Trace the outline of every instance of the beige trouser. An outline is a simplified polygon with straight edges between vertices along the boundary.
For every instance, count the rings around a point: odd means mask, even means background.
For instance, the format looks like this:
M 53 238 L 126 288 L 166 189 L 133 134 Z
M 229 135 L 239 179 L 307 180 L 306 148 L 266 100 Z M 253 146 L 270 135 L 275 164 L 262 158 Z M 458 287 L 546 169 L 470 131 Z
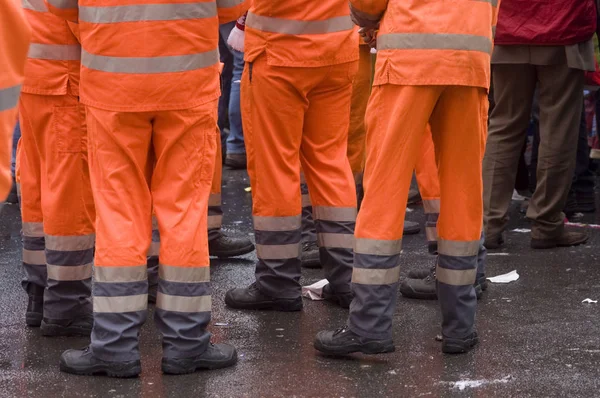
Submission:
M 582 107 L 584 74 L 582 70 L 569 68 L 565 62 L 553 65 L 511 64 L 494 64 L 492 73 L 495 105 L 490 117 L 489 132 L 483 166 L 484 198 L 484 218 L 485 232 L 488 237 L 501 233 L 507 225 L 509 209 L 516 176 L 518 163 L 530 118 L 533 94 L 537 83 L 539 90 L 540 122 L 540 142 L 537 175 L 537 185 L 526 215 L 532 222 L 532 238 L 551 238 L 561 234 L 564 224 L 564 216 L 562 212 L 572 180 L 575 163 L 578 133 Z

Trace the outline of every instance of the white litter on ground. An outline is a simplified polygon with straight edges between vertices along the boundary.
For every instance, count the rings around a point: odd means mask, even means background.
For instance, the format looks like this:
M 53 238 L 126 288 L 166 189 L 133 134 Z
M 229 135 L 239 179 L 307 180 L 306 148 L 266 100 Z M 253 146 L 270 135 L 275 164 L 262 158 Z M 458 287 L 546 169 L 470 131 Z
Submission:
M 507 383 L 515 378 L 510 375 L 506 376 L 501 379 L 487 380 L 488 379 L 474 380 L 462 380 L 454 382 L 442 382 L 439 384 L 449 384 L 452 388 L 456 388 L 461 391 L 465 390 L 467 388 L 475 388 L 480 387 L 484 385 L 493 384 Z
M 598 303 L 598 300 L 593 300 L 589 298 L 587 298 L 583 300 L 582 303 L 591 304 L 593 303 L 594 304 Z
M 308 286 L 302 286 L 302 296 L 316 301 L 324 300 L 322 293 L 323 287 L 329 283 L 327 279 L 323 279 Z
M 501 252 L 495 253 L 489 253 L 488 251 L 487 255 L 490 256 L 507 256 L 510 254 L 508 253 Z
M 516 270 L 514 270 L 508 273 L 496 276 L 487 278 L 490 282 L 495 283 L 509 283 L 518 280 L 520 276 L 519 275 Z
M 518 228 L 513 230 L 512 231 L 512 232 L 523 233 L 527 233 L 531 232 L 531 229 Z

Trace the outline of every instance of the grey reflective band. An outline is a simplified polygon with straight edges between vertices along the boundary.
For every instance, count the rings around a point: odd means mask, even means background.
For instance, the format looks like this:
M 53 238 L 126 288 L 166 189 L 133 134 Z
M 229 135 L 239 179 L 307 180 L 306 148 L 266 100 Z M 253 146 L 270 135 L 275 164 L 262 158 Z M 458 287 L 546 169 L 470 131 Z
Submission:
M 21 89 L 21 84 L 3 89 L 0 89 L 0 112 L 3 111 L 15 108 L 17 106 L 20 93 Z M 23 229 L 25 229 L 25 223 L 23 223 Z M 43 235 L 43 227 L 42 229 L 42 237 Z
M 106 283 L 134 282 L 147 280 L 147 264 L 137 266 L 99 266 L 97 264 L 94 268 L 94 278 L 95 282 Z
M 148 257 L 156 257 L 159 255 L 160 243 L 161 242 L 156 242 L 152 241 L 148 251 L 147 254 Z
M 92 263 L 84 265 L 78 266 L 65 266 L 47 265 L 47 272 L 48 278 L 58 281 L 79 281 L 89 279 L 92 277 Z
M 483 36 L 460 34 L 432 33 L 391 33 L 378 36 L 377 41 L 377 50 L 407 49 L 414 50 L 426 49 L 443 50 L 470 51 L 481 52 L 491 54 L 493 45 L 490 38 Z
M 165 281 L 187 283 L 193 283 L 210 282 L 210 266 L 200 267 L 184 267 L 172 266 L 161 264 L 159 267 L 159 277 Z
M 211 311 L 211 296 L 200 296 L 192 297 L 168 295 L 160 292 L 157 293 L 156 308 L 168 311 L 193 313 L 200 312 L 207 312 Z
M 438 281 L 450 285 L 457 286 L 474 285 L 476 278 L 477 270 L 476 268 L 465 270 L 456 270 L 444 268 L 438 265 L 436 269 L 436 277 Z
M 216 194 L 217 193 L 213 194 L 210 194 L 208 204 L 208 206 L 214 206 L 212 207 L 221 206 L 222 198 L 220 193 Z
M 426 227 L 426 236 L 428 241 L 437 241 L 438 237 L 437 231 L 437 227 Z
M 238 6 L 244 3 L 245 0 L 217 0 L 217 7 L 220 8 L 230 8 Z
M 44 1 L 45 0 L 22 0 L 22 8 L 40 12 L 46 12 L 49 10 L 48 9 Z
M 295 258 L 300 256 L 300 245 L 298 242 L 297 244 L 277 245 L 265 245 L 257 244 L 256 249 L 257 257 L 264 260 L 290 259 Z
M 253 216 L 254 225 L 254 229 L 262 231 L 292 231 L 301 228 L 301 216 L 299 215 L 297 216 L 273 217 Z
M 478 255 L 480 246 L 480 240 L 470 241 L 456 241 L 440 239 L 438 241 L 438 253 L 441 255 L 453 256 L 457 257 L 468 256 L 474 256 Z
M 148 294 L 142 294 L 141 295 L 109 297 L 107 296 L 93 296 L 93 311 L 97 313 L 123 313 L 141 311 L 147 309 Z
M 56 236 L 46 235 L 45 240 L 46 248 L 50 250 L 61 251 L 76 251 L 92 249 L 95 245 L 95 237 L 94 233 L 89 235 L 75 236 Z
M 208 226 L 207 224 L 208 229 L 219 229 L 222 225 L 223 215 L 212 215 L 208 216 Z
M 23 249 L 22 256 L 22 261 L 27 264 L 36 265 L 46 265 L 46 258 L 44 250 L 29 250 Z
M 395 266 L 397 267 L 386 269 L 376 269 L 360 268 L 354 267 L 352 275 L 352 283 L 367 285 L 388 285 L 393 284 L 399 281 L 400 273 L 400 266 Z
M 495 38 L 496 32 L 496 26 L 494 26 L 496 25 L 492 26 L 492 37 Z
M 152 216 L 152 228 L 153 230 L 157 230 L 159 229 L 158 225 L 158 221 L 156 217 L 154 216 Z
M 24 236 L 29 237 L 44 237 L 43 223 L 31 222 L 23 222 L 22 225 L 22 231 Z
M 52 6 L 59 9 L 74 9 L 78 8 L 78 0 L 47 0 L 48 3 Z
M 209 18 L 217 16 L 217 10 L 215 2 L 195 2 L 191 3 L 146 4 L 136 5 L 126 5 L 99 7 L 79 6 L 79 18 L 80 22 L 96 23 L 102 24 L 128 22 L 159 21 L 186 20 Z
M 400 254 L 402 250 L 402 239 L 394 240 L 382 240 L 359 238 L 355 239 L 354 251 L 355 253 L 372 255 L 389 256 Z
M 497 7 L 498 5 L 498 1 L 500 0 L 470 0 L 476 2 L 481 2 L 490 4 L 493 7 Z
M 318 21 L 314 20 L 310 21 L 295 20 L 262 16 L 248 12 L 246 22 L 246 26 L 260 31 L 293 35 L 299 35 L 322 34 L 352 30 L 354 25 L 349 16 L 342 16 Z
M 90 54 L 84 49 L 82 52 L 82 65 L 89 69 L 113 73 L 138 74 L 171 73 L 196 70 L 216 65 L 219 61 L 219 54 L 217 49 L 206 52 L 194 54 L 174 56 L 150 57 L 115 57 Z
M 355 207 L 335 207 L 317 206 L 313 206 L 313 217 L 316 219 L 330 221 L 346 221 L 350 222 L 356 220 L 357 210 Z
M 28 54 L 28 58 L 33 59 L 55 60 L 60 61 L 78 61 L 81 57 L 81 46 L 78 44 L 69 45 L 47 44 L 31 43 Z
M 308 207 L 312 206 L 312 204 L 310 199 L 310 195 L 308 194 L 303 194 L 302 197 L 302 207 Z
M 439 213 L 440 211 L 440 200 L 438 199 L 431 199 L 429 200 L 423 200 L 423 205 L 425 214 L 426 213 Z
M 350 234 L 324 233 L 317 233 L 317 240 L 319 247 L 336 248 L 340 248 L 353 249 L 354 245 L 354 235 Z

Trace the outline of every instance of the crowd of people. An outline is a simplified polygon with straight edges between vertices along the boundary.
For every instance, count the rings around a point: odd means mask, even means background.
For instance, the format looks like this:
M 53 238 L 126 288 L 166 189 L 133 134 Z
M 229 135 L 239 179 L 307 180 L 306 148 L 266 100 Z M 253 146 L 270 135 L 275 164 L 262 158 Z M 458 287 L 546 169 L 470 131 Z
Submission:
M 21 205 L 24 281 L 28 302 L 24 323 L 41 329 L 42 336 L 91 336 L 88 348 L 63 352 L 59 368 L 67 373 L 129 377 L 140 375 L 139 332 L 147 316 L 148 303 L 155 303 L 155 320 L 163 342 L 162 372 L 176 375 L 231 366 L 238 360 L 234 346 L 210 343 L 211 296 L 209 256 L 225 258 L 257 252 L 255 280 L 225 293 L 227 307 L 242 310 L 300 311 L 303 307 L 300 282 L 301 267 L 322 267 L 328 281 L 322 297 L 349 312 L 347 323 L 338 329 L 322 331 L 315 337 L 315 349 L 328 355 L 393 352 L 392 321 L 398 291 L 408 297 L 439 300 L 442 316 L 442 353 L 465 354 L 479 343 L 475 322 L 477 301 L 486 289 L 485 251 L 503 248 L 511 200 L 516 196 L 526 201 L 533 250 L 585 244 L 588 234 L 565 228 L 565 218 L 596 211 L 594 185 L 600 148 L 593 131 L 600 117 L 599 74 L 594 53 L 599 4 L 594 0 L 564 0 L 560 7 L 542 0 L 456 0 L 450 8 L 445 1 L 357 0 L 293 0 L 277 2 L 265 0 L 148 1 L 72 0 L 0 0 L 0 141 L 0 198 Z M 223 166 L 249 171 L 255 241 L 222 232 L 221 182 Z M 407 203 L 423 202 L 428 252 L 436 258 L 433 268 L 414 271 L 400 284 L 402 235 L 419 232 L 420 225 L 405 221 Z M 419 192 L 409 190 L 414 174 Z

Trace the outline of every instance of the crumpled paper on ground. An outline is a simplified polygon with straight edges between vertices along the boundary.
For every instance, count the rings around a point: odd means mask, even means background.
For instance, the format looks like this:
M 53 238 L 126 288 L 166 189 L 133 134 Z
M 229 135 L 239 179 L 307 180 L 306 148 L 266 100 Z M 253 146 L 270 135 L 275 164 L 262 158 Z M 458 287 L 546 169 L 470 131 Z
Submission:
M 516 270 L 511 271 L 511 272 L 493 277 L 489 277 L 487 278 L 490 282 L 495 283 L 509 283 L 515 281 L 519 279 L 519 275 Z
M 583 300 L 582 303 L 593 304 L 591 303 L 595 304 L 598 303 L 598 300 L 593 300 L 589 298 L 587 298 Z
M 302 296 L 310 299 L 316 301 L 324 300 L 322 293 L 323 287 L 329 283 L 327 279 L 323 279 L 308 286 L 303 286 L 301 292 Z

